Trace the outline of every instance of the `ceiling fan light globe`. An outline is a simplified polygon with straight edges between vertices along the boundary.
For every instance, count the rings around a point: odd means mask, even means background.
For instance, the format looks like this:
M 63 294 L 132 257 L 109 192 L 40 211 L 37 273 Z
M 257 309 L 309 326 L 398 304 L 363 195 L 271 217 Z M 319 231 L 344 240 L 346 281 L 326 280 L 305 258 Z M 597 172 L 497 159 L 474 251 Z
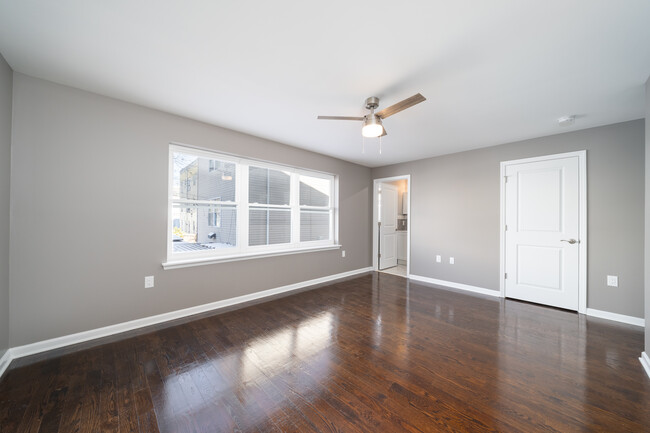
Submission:
M 372 138 L 381 136 L 383 133 L 383 129 L 381 119 L 373 113 L 373 109 L 371 109 L 371 113 L 365 118 L 362 129 L 362 135 L 365 137 Z
M 378 137 L 383 134 L 383 129 L 381 124 L 369 124 L 362 127 L 362 134 L 364 137 L 371 138 Z

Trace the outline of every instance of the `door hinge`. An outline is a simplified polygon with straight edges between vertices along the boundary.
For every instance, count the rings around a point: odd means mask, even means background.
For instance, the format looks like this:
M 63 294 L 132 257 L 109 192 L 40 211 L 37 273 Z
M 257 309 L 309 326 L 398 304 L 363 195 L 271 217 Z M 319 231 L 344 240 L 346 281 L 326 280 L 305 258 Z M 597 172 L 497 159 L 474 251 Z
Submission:
M 508 227 L 506 224 L 505 226 L 505 231 L 509 230 L 508 229 Z
M 379 252 L 378 257 L 381 258 L 381 253 L 380 254 Z
M 508 278 L 508 274 L 506 272 L 504 275 L 504 279 L 507 279 Z
M 507 183 L 508 181 L 508 176 L 504 176 L 504 182 Z

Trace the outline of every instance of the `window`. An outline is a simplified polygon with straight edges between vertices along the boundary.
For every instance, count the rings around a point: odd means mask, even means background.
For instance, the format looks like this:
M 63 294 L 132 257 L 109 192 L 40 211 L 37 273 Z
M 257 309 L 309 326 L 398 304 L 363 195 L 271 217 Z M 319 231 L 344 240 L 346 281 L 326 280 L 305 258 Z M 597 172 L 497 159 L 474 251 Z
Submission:
M 169 224 L 168 263 L 183 262 L 206 262 L 319 248 L 336 247 L 335 206 L 336 179 L 333 175 L 239 158 L 177 145 L 170 145 Z
M 291 243 L 291 214 L 290 191 L 291 172 L 284 170 L 278 170 L 253 166 L 248 166 L 249 235 L 249 246 L 263 245 L 286 244 Z
M 330 238 L 330 234 L 329 213 L 330 215 L 331 197 L 330 182 L 326 179 L 311 176 L 299 175 L 300 195 L 300 237 L 301 241 L 316 241 Z

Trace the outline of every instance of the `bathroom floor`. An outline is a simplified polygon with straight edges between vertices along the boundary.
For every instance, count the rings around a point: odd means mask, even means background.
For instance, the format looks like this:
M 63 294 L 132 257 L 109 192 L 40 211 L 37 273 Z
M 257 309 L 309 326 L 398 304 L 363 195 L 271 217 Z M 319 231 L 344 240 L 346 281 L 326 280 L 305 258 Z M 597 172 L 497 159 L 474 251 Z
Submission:
M 402 264 L 398 264 L 397 266 L 381 270 L 380 272 L 382 272 L 405 277 L 407 276 L 406 269 L 406 265 Z

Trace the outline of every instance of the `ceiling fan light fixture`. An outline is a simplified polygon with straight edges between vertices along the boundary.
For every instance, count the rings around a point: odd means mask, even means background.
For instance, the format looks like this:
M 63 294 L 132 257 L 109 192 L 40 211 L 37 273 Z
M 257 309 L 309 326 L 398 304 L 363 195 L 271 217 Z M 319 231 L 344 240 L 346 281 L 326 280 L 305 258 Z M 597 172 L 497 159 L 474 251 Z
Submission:
M 373 114 L 366 117 L 362 129 L 362 136 L 369 138 L 373 138 L 381 136 L 383 133 L 383 128 L 382 123 L 380 118 Z

